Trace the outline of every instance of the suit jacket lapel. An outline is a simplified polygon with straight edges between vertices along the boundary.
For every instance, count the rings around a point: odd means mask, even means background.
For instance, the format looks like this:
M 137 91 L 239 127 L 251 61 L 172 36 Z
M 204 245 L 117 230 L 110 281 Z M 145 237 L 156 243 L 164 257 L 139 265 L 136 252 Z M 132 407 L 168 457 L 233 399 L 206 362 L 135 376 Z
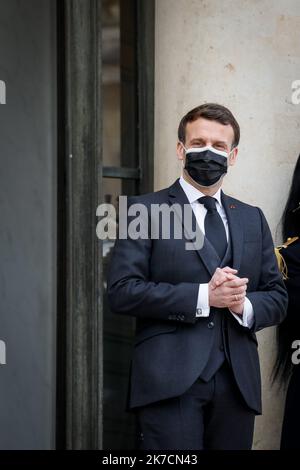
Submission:
M 238 202 L 230 197 L 226 195 L 222 192 L 222 204 L 226 213 L 229 229 L 231 239 L 231 243 L 233 254 L 233 268 L 239 270 L 240 267 L 243 248 L 244 234 L 244 229 L 241 220 L 240 210 Z
M 174 210 L 177 216 L 181 219 L 184 230 L 184 234 L 187 242 L 194 243 L 195 250 L 201 259 L 206 268 L 212 277 L 216 269 L 220 264 L 220 259 L 214 248 L 208 240 L 204 236 L 196 222 L 195 216 L 192 210 L 193 227 L 197 230 L 199 230 L 199 236 L 195 239 L 195 235 L 191 229 L 191 227 L 184 226 L 184 221 L 182 216 L 181 216 L 184 212 L 184 205 L 186 204 L 190 205 L 186 195 L 179 182 L 179 180 L 175 180 L 177 181 L 169 188 L 169 201 L 170 205 L 177 204 L 181 205 L 181 211 L 177 211 L 175 205 Z M 204 238 L 204 243 L 199 250 L 197 247 L 195 241 Z

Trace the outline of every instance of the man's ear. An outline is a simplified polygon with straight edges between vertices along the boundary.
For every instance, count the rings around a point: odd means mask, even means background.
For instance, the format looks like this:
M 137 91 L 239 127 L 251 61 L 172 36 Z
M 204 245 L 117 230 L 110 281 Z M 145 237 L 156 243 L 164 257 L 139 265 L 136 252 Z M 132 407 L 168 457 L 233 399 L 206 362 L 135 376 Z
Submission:
M 178 159 L 184 161 L 185 159 L 185 153 L 182 143 L 178 141 L 177 143 L 176 150 L 177 155 Z
M 237 158 L 238 150 L 237 146 L 236 148 L 234 148 L 229 157 L 229 161 L 228 162 L 229 166 L 234 166 L 236 162 Z

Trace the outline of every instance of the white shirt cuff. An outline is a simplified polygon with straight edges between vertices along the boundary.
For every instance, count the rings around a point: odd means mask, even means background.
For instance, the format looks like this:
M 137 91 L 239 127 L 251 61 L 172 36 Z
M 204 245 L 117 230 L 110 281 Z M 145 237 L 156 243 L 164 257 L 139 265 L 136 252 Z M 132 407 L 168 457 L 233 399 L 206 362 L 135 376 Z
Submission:
M 200 284 L 199 286 L 197 303 L 196 312 L 196 317 L 208 317 L 210 313 L 209 300 L 209 295 L 208 284 Z
M 237 321 L 244 327 L 251 328 L 254 322 L 254 312 L 252 304 L 250 300 L 246 297 L 245 298 L 244 308 L 242 316 L 235 313 L 230 310 L 230 311 Z

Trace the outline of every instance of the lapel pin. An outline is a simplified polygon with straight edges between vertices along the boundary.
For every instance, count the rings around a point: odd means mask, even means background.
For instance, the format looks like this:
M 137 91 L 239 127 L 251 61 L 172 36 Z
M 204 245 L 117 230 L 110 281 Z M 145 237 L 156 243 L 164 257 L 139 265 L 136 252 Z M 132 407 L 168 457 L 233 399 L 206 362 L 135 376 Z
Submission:
M 231 204 L 230 207 L 230 209 L 234 209 L 237 207 L 233 204 Z

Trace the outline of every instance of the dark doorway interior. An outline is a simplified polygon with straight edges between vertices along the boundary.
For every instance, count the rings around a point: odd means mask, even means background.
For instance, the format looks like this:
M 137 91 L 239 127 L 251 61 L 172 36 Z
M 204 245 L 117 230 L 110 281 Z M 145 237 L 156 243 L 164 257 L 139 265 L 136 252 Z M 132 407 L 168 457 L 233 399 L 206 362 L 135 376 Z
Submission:
M 142 150 L 145 140 L 145 134 L 150 134 L 145 127 L 146 121 L 142 121 L 141 116 L 148 111 L 150 120 L 147 124 L 153 130 L 153 109 L 145 109 L 145 98 L 153 93 L 153 81 L 145 83 L 144 60 L 153 61 L 153 35 L 151 39 L 151 50 L 143 48 L 142 61 L 140 54 L 141 41 L 145 42 L 145 30 L 142 31 L 144 10 L 144 2 L 133 0 L 107 0 L 103 2 L 102 19 L 102 81 L 103 157 L 103 193 L 105 202 L 113 203 L 117 209 L 119 195 L 132 195 L 151 190 L 153 185 L 152 155 L 147 158 L 152 152 L 152 143 L 145 154 Z M 103 322 L 104 383 L 103 406 L 103 449 L 131 449 L 135 447 L 135 423 L 133 415 L 125 411 L 132 342 L 135 330 L 135 322 L 133 318 L 114 315 L 110 312 L 105 295 L 107 270 L 114 240 L 104 240 L 103 245 Z M 143 173 L 146 169 L 147 175 L 147 188 L 143 184 Z M 148 7 L 153 12 L 153 3 L 148 0 Z M 153 140 L 153 134 L 147 138 Z M 151 22 L 152 14 L 147 20 Z
M 107 270 L 114 240 L 99 241 L 96 236 L 96 208 L 102 201 L 110 202 L 117 207 L 119 195 L 133 195 L 153 190 L 154 40 L 154 0 L 58 0 L 58 135 L 58 263 L 57 362 L 57 386 L 56 447 L 62 449 L 92 449 L 102 447 L 106 449 L 129 449 L 135 447 L 135 421 L 125 410 L 132 341 L 136 325 L 133 318 L 113 315 L 108 308 L 105 294 Z

